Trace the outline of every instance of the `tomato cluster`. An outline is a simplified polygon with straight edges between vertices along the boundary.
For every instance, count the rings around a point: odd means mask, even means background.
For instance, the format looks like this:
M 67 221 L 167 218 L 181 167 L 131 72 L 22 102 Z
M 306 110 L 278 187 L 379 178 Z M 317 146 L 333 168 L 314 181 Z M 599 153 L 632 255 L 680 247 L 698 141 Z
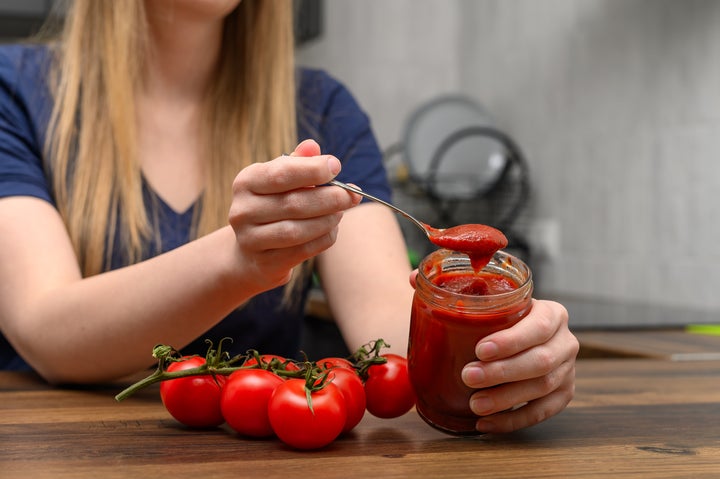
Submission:
M 163 404 L 174 418 L 187 426 L 199 428 L 217 427 L 223 423 L 242 436 L 260 438 L 275 436 L 288 445 L 298 449 L 317 449 L 327 445 L 343 434 L 349 433 L 362 419 L 366 411 L 380 418 L 394 418 L 406 413 L 415 405 L 415 395 L 409 381 L 406 358 L 393 354 L 380 354 L 377 346 L 373 354 L 362 348 L 351 359 L 331 357 L 312 362 L 294 362 L 279 356 L 250 352 L 240 367 L 207 367 L 212 358 L 190 357 L 177 358 L 168 363 L 164 376 L 194 368 L 197 374 L 163 380 L 160 385 L 160 393 Z

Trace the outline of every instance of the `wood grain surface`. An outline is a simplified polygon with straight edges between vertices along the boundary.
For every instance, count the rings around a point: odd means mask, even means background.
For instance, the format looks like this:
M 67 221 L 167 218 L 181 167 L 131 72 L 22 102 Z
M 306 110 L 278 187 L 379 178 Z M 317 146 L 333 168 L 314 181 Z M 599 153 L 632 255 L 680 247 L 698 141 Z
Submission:
M 0 478 L 6 478 L 233 477 L 293 478 L 416 477 L 569 478 L 577 477 L 720 478 L 720 361 L 679 362 L 635 359 L 585 360 L 578 363 L 576 398 L 564 412 L 536 426 L 513 434 L 458 438 L 445 435 L 427 426 L 413 411 L 398 419 L 380 419 L 367 415 L 355 431 L 319 451 L 303 452 L 292 450 L 275 439 L 251 440 L 239 437 L 225 428 L 210 430 L 190 430 L 178 424 L 164 411 L 155 386 L 118 404 L 113 396 L 123 388 L 123 384 L 85 388 L 53 388 L 31 375 L 0 372 Z
M 691 333 L 681 329 L 661 330 L 596 331 L 583 331 L 575 332 L 581 346 L 581 357 L 615 357 L 665 359 L 675 361 L 720 360 L 720 336 L 716 335 Z

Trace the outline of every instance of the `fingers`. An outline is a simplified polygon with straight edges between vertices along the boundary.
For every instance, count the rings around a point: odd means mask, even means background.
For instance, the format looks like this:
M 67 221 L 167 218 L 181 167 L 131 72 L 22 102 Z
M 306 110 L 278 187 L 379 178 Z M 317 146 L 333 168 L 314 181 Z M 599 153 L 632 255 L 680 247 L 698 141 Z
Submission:
M 471 396 L 470 403 L 471 411 L 480 416 L 485 416 L 507 410 L 519 404 L 527 403 L 548 395 L 559 389 L 569 382 L 572 383 L 574 378 L 574 362 L 568 360 L 545 375 L 521 381 L 511 382 L 477 391 Z
M 292 268 L 330 248 L 335 242 L 338 232 L 338 225 L 343 213 L 338 213 L 316 218 L 295 221 L 287 220 L 261 225 L 234 225 L 238 250 L 249 275 L 256 278 L 258 284 L 269 289 L 284 284 L 289 280 Z
M 299 144 L 291 154 L 281 156 L 271 161 L 252 164 L 242 170 L 235 179 L 233 186 L 234 192 L 246 190 L 258 194 L 275 194 L 289 191 L 299 188 L 324 184 L 335 177 L 340 171 L 341 167 L 339 160 L 331 155 L 322 155 L 319 145 L 313 140 L 305 140 Z
M 327 155 L 321 156 L 318 144 L 312 140 L 306 140 L 296 147 L 291 156 L 282 156 L 268 162 L 252 164 L 241 171 L 236 177 L 233 183 L 233 201 L 230 211 L 230 223 L 237 229 L 242 225 L 263 225 L 286 220 L 300 220 L 336 214 L 352 207 L 359 203 L 359 197 L 335 188 L 315 188 L 315 185 L 323 185 L 336 176 L 340 170 L 340 163 L 335 157 Z M 286 231 L 293 232 L 297 224 L 278 225 L 268 234 L 273 237 Z
M 462 369 L 462 378 L 466 385 L 472 388 L 486 388 L 506 383 L 541 377 L 550 373 L 558 368 L 567 361 L 574 361 L 579 348 L 576 338 L 566 329 L 561 329 L 547 341 L 529 348 L 513 356 L 489 361 L 479 361 L 471 362 Z
M 314 187 L 312 188 L 305 188 L 274 194 L 256 194 L 246 191 L 236 194 L 231 208 L 230 215 L 235 222 L 259 225 L 286 220 L 297 220 L 313 218 L 325 215 L 330 215 L 344 211 L 356 205 L 358 201 L 354 196 L 339 188 L 331 187 Z
M 559 387 L 544 395 L 539 395 L 537 399 L 528 400 L 525 404 L 521 402 L 515 402 L 520 405 L 516 407 L 511 406 L 499 412 L 481 417 L 476 424 L 476 429 L 481 432 L 506 433 L 535 425 L 561 412 L 573 398 L 575 389 L 575 372 L 574 363 L 567 365 L 569 369 L 565 374 L 563 381 Z M 509 390 L 518 387 L 508 384 L 508 389 L 504 390 L 505 386 L 499 387 L 497 391 L 492 391 L 491 395 L 498 393 L 494 399 L 499 404 L 509 404 L 506 400 L 514 394 L 522 395 L 520 390 Z M 544 389 L 540 385 L 539 390 Z M 538 381 L 542 383 L 543 379 Z
M 297 220 L 288 219 L 261 224 L 244 230 L 243 243 L 258 245 L 258 250 L 268 250 L 293 247 L 312 241 L 329 234 L 334 238 L 337 232 L 337 227 L 342 217 L 342 212 L 331 212 L 316 217 Z
M 507 432 L 536 424 L 561 411 L 573 397 L 575 380 L 575 361 L 579 348 L 578 341 L 568 328 L 568 315 L 564 307 L 555 302 L 535 300 L 530 313 L 513 327 L 493 334 L 483 339 L 475 349 L 479 360 L 466 365 L 461 374 L 463 382 L 469 387 L 479 390 L 471 395 L 470 406 L 473 412 L 482 417 L 477 424 L 478 430 L 488 432 Z
M 310 139 L 298 144 L 290 157 L 285 155 L 264 163 L 255 163 L 240 171 L 233 182 L 233 199 L 227 219 L 235 232 L 239 262 L 248 268 L 249 274 L 263 278 L 264 283 L 273 286 L 287 281 L 291 268 L 324 251 L 334 244 L 343 212 L 359 203 L 360 198 L 339 188 L 315 186 L 325 184 L 340 172 L 341 165 L 337 158 L 329 155 L 321 155 L 319 145 Z
M 487 361 L 510 357 L 533 346 L 547 342 L 560 328 L 567 327 L 568 321 L 568 314 L 566 309 L 559 303 L 541 300 L 533 300 L 533 305 L 529 314 L 512 327 L 489 335 L 479 342 L 476 348 L 476 356 L 482 361 Z
M 290 278 L 291 268 L 316 255 L 324 251 L 334 244 L 337 236 L 337 229 L 332 229 L 326 233 L 312 240 L 293 246 L 266 250 L 253 256 L 255 266 L 262 279 L 274 286 L 276 286 L 286 283 Z
M 271 161 L 263 163 L 255 163 L 243 169 L 234 180 L 233 187 L 234 192 L 246 190 L 256 194 L 273 194 L 282 193 L 300 188 L 324 184 L 331 180 L 340 172 L 341 166 L 338 159 L 329 155 L 322 155 L 309 157 L 281 156 Z

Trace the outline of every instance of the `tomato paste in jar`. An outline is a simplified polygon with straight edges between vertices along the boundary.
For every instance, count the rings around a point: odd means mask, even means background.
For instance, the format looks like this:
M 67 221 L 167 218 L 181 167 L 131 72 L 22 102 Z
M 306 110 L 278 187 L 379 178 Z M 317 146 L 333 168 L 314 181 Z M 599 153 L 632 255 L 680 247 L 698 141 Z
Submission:
M 466 386 L 461 379 L 461 371 L 466 364 L 476 360 L 475 347 L 482 338 L 496 331 L 510 327 L 526 315 L 531 306 L 532 283 L 530 270 L 522 261 L 502 251 L 496 253 L 481 271 L 476 271 L 467 255 L 442 249 L 429 254 L 420 264 L 412 307 L 408 359 L 410 378 L 417 397 L 416 411 L 428 424 L 447 433 L 461 435 L 481 434 L 474 428 L 478 418 L 470 409 L 469 400 L 474 390 Z

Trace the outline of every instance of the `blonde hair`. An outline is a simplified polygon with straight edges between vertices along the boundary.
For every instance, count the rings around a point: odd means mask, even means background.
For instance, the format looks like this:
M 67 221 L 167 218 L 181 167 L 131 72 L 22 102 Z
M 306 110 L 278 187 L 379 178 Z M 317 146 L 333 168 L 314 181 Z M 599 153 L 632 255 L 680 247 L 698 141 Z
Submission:
M 87 276 L 101 272 L 109 263 L 117 230 L 128 263 L 140 261 L 143 243 L 156 233 L 143 205 L 141 169 L 137 157 L 134 98 L 145 65 L 148 39 L 143 1 L 75 0 L 70 6 L 59 42 L 53 43 L 55 60 L 51 84 L 55 102 L 50 122 L 46 148 L 52 172 L 55 200 L 71 237 L 83 274 Z M 239 170 L 253 162 L 265 161 L 292 150 L 297 140 L 292 20 L 292 2 L 288 0 L 244 0 L 226 19 L 217 74 L 206 98 L 201 142 L 203 150 L 205 183 L 192 236 L 199 237 L 227 224 L 231 182 Z

